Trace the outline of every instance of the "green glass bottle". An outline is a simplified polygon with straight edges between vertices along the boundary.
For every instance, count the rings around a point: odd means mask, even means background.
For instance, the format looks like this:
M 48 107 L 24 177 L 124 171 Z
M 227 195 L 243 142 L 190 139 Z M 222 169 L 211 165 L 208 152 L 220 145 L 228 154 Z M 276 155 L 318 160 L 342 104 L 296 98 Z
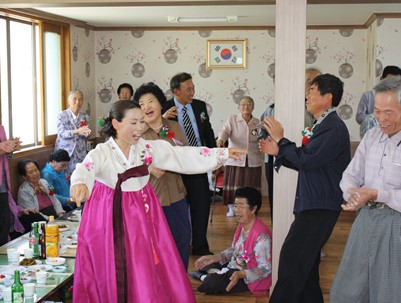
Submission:
M 33 258 L 38 258 L 39 256 L 39 239 L 38 224 L 37 222 L 33 222 L 32 224 L 32 228 L 29 237 L 29 247 L 33 249 Z
M 20 280 L 20 272 L 19 270 L 15 270 L 14 277 L 14 282 L 12 286 L 12 302 L 15 303 L 23 303 L 24 299 L 23 298 L 23 286 Z

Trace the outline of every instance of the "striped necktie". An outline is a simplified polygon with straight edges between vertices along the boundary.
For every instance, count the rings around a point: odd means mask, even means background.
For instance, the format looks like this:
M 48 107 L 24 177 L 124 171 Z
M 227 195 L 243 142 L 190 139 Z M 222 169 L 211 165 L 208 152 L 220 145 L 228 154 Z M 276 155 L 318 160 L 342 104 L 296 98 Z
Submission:
M 184 106 L 182 110 L 183 116 L 183 122 L 184 128 L 188 143 L 191 146 L 198 146 L 197 141 L 193 127 L 189 117 L 187 113 L 187 108 L 185 107 Z

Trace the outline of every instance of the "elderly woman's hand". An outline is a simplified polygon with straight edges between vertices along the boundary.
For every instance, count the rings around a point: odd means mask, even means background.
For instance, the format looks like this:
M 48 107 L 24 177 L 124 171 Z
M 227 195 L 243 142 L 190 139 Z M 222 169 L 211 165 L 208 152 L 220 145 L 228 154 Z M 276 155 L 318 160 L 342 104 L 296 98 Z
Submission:
M 27 209 L 22 209 L 20 212 L 21 215 L 30 215 L 28 214 L 32 213 L 34 214 L 39 212 L 35 209 L 31 208 L 25 208 Z
M 202 270 L 204 267 L 213 263 L 219 262 L 221 259 L 221 258 L 220 254 L 216 255 L 209 255 L 203 256 L 196 260 L 195 263 L 195 269 L 198 270 Z
M 77 207 L 80 207 L 82 202 L 86 201 L 89 196 L 89 191 L 86 185 L 84 184 L 77 184 L 70 187 L 70 195 L 72 199 L 76 202 Z
M 14 138 L 16 139 L 5 140 L 7 141 L 2 141 L 0 144 L 0 150 L 4 151 L 4 153 L 11 153 L 15 151 L 20 149 L 22 143 L 19 138 Z
M 241 155 L 245 155 L 249 152 L 245 149 L 233 148 L 228 148 L 229 154 L 229 158 L 231 158 L 235 160 L 239 160 L 241 159 Z
M 231 275 L 230 280 L 230 282 L 226 288 L 227 293 L 228 292 L 237 284 L 240 279 L 244 279 L 246 276 L 246 275 L 245 271 L 236 271 Z
M 165 170 L 160 169 L 155 167 L 152 165 L 150 165 L 149 168 L 150 173 L 155 177 L 158 179 L 162 177 L 165 173 Z
M 83 126 L 73 131 L 73 134 L 77 134 L 87 137 L 91 134 L 91 132 L 90 128 L 86 125 L 87 126 Z

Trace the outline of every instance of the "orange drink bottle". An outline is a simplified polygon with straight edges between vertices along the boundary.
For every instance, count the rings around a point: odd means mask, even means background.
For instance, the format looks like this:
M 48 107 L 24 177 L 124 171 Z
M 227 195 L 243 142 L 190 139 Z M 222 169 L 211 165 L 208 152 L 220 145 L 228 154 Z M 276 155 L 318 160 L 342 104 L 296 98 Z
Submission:
M 49 216 L 49 221 L 46 225 L 46 253 L 47 257 L 58 257 L 59 253 L 59 228 L 58 224 L 54 221 L 54 216 Z

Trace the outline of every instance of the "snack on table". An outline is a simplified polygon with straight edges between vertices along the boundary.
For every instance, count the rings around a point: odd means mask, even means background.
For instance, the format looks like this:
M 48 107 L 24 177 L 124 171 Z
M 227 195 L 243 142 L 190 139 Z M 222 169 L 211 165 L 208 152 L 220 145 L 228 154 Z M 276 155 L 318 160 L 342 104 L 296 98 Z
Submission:
M 21 260 L 20 263 L 21 266 L 27 266 L 36 265 L 37 263 L 35 259 L 33 258 L 25 258 Z

